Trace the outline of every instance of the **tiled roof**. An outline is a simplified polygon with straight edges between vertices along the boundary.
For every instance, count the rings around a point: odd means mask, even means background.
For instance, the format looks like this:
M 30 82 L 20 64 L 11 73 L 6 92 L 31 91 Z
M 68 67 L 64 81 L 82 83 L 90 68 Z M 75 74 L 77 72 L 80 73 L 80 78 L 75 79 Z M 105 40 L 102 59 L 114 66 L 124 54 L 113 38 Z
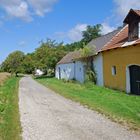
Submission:
M 128 37 L 128 26 L 127 25 L 123 28 L 122 29 L 122 30 L 115 35 L 102 49 L 102 51 L 103 51 L 111 49 L 116 48 L 120 46 L 126 41 L 127 41 Z
M 134 40 L 136 41 L 128 42 L 128 25 L 127 25 L 125 26 L 124 27 L 107 34 L 100 37 L 92 40 L 88 45 L 89 46 L 95 46 L 96 52 L 96 53 L 109 50 L 116 48 L 125 47 L 131 45 L 133 45 L 140 44 L 140 39 Z M 74 61 L 73 60 L 80 58 L 81 58 L 81 56 L 80 51 L 74 51 L 69 53 L 58 62 L 58 64 L 70 63 Z M 140 16 L 140 10 L 135 10 L 131 9 L 130 12 L 134 12 L 135 13 L 139 16 Z
M 81 56 L 80 51 L 73 51 L 75 52 L 70 52 L 61 59 L 57 64 L 63 64 L 68 63 L 72 63 L 74 59 L 75 59 Z
M 118 30 L 116 30 L 107 34 L 92 40 L 88 45 L 89 46 L 95 46 L 96 52 L 94 53 L 98 53 L 100 50 L 101 52 L 101 50 L 105 44 L 113 38 L 113 36 L 117 34 L 120 30 L 119 28 Z M 76 59 L 82 58 L 81 53 L 80 51 L 73 51 L 75 52 L 71 52 L 69 53 L 60 60 L 57 64 L 62 64 L 71 63 Z
M 114 31 L 102 36 L 92 40 L 88 45 L 89 46 L 95 46 L 95 50 L 97 54 L 100 50 L 101 52 L 101 50 L 105 44 L 113 38 L 113 36 L 117 34 L 121 29 L 121 28 Z
M 140 39 L 134 40 L 136 41 L 128 42 L 128 25 L 124 26 L 126 27 L 122 27 L 124 28 L 119 32 L 105 45 L 101 51 L 105 51 L 110 50 L 116 48 L 120 48 L 125 47 L 131 45 L 129 46 L 134 45 L 135 45 L 140 43 Z

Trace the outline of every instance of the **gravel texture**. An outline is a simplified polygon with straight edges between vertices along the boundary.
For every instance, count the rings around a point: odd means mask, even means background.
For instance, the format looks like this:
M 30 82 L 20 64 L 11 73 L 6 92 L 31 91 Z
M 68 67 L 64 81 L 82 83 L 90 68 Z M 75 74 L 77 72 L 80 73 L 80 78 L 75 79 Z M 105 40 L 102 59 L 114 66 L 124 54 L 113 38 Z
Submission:
M 84 107 L 79 104 L 65 98 L 57 94 L 51 90 L 43 86 L 35 81 L 30 77 L 25 77 L 20 80 L 19 95 L 19 104 L 21 119 L 22 130 L 23 130 L 22 134 L 23 140 L 140 140 L 140 136 L 131 131 L 125 130 L 127 129 L 122 126 L 111 121 L 105 117 L 98 113 L 88 109 Z

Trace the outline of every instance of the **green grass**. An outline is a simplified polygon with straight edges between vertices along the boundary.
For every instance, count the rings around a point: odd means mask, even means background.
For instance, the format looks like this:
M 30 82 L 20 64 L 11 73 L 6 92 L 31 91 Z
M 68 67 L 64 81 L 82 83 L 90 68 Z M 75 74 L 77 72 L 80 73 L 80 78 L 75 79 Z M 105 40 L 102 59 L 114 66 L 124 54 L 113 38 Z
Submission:
M 0 140 L 21 140 L 21 135 L 20 137 L 21 129 L 19 116 L 18 101 L 18 88 L 19 78 L 14 77 L 10 77 L 12 78 L 7 79 L 1 87 L 0 85 Z
M 69 83 L 58 80 L 54 78 L 48 78 L 43 79 L 37 79 L 37 81 L 48 87 L 52 89 L 61 95 L 65 97 L 81 103 L 83 105 L 85 105 L 91 109 L 95 110 L 103 114 L 114 121 L 115 121 L 124 125 L 129 126 L 129 128 L 133 129 L 138 130 L 140 129 L 140 96 L 136 96 L 128 95 L 122 92 L 117 91 L 101 87 L 96 86 L 92 84 L 91 83 L 87 84 Z

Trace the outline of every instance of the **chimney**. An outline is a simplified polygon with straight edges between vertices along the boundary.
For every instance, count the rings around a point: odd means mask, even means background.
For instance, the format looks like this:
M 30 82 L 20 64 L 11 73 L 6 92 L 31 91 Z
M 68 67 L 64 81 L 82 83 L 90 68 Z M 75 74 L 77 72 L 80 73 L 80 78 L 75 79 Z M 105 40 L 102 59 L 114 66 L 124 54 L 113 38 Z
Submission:
M 133 41 L 139 38 L 140 38 L 140 10 L 135 10 L 131 9 L 128 14 L 124 20 L 124 24 L 128 24 L 128 29 L 129 27 L 128 32 L 128 41 Z

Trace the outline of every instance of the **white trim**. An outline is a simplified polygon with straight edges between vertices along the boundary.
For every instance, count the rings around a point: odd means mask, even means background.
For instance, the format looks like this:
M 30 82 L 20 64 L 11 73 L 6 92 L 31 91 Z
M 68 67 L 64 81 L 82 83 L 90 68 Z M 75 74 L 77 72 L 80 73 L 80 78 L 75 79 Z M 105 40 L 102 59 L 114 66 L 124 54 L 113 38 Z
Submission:
M 122 46 L 122 47 L 126 47 L 134 44 L 136 41 L 131 41 L 129 42 L 125 42 Z
M 98 55 L 94 57 L 93 62 L 94 68 L 97 75 L 97 85 L 102 86 L 104 86 L 103 73 L 103 57 L 101 52 L 99 55 L 98 53 Z
M 129 64 L 126 68 L 126 92 L 129 93 L 131 92 L 130 77 L 130 71 L 129 67 L 134 65 L 135 66 L 140 66 L 139 64 Z
M 140 22 L 138 24 L 138 33 L 139 35 L 138 35 L 140 39 Z
M 127 66 L 126 69 L 126 92 L 129 93 L 130 93 L 130 88 L 131 90 L 130 85 L 130 74 L 129 67 L 131 66 Z

